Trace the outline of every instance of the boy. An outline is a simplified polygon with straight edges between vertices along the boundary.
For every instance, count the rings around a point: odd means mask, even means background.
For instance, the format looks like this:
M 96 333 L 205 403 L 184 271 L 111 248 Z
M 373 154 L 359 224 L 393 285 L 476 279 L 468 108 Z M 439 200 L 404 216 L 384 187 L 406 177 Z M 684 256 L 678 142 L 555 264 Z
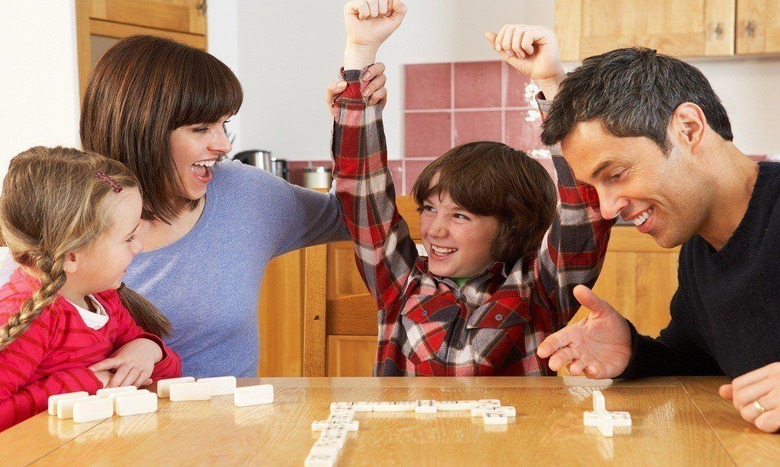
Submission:
M 419 207 L 421 236 L 429 258 L 419 256 L 405 221 L 398 214 L 387 158 L 380 108 L 366 105 L 361 95 L 361 69 L 373 63 L 379 46 L 400 24 L 407 10 L 401 1 L 371 0 L 348 3 L 345 8 L 347 31 L 344 71 L 347 88 L 337 102 L 339 109 L 332 144 L 337 192 L 348 228 L 354 240 L 359 270 L 379 308 L 379 339 L 374 375 L 554 375 L 545 361 L 536 356 L 536 347 L 548 335 L 563 327 L 579 308 L 570 291 L 578 283 L 594 284 L 606 250 L 611 222 L 600 218 L 597 195 L 591 187 L 576 183 L 562 158 L 556 157 L 561 205 L 556 216 L 553 183 L 540 164 L 523 153 L 496 142 L 475 142 L 456 147 L 426 167 L 412 190 Z

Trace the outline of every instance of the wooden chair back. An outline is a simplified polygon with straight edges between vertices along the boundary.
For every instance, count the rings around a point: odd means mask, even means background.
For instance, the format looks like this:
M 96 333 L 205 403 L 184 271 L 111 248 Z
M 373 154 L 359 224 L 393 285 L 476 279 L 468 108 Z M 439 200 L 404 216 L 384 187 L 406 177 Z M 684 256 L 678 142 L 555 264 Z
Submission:
M 338 345 L 342 338 L 350 339 L 359 338 L 365 343 L 373 338 L 374 350 L 378 331 L 377 324 L 377 304 L 369 294 L 359 275 L 355 261 L 353 243 L 349 241 L 306 248 L 304 252 L 303 323 L 303 353 L 302 372 L 304 377 L 325 376 L 338 371 L 328 371 L 329 364 L 333 368 Z M 415 242 L 420 243 L 419 215 L 415 201 L 411 196 L 397 196 L 397 203 L 400 214 L 408 224 L 411 235 Z M 371 345 L 363 346 L 370 352 Z

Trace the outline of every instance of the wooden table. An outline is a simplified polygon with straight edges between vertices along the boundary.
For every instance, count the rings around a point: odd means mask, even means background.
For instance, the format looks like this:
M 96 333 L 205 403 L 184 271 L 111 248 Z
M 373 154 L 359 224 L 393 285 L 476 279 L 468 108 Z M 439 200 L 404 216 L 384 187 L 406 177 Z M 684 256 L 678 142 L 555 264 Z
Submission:
M 331 401 L 430 400 L 456 400 L 494 398 L 517 408 L 516 422 L 505 427 L 485 427 L 480 419 L 461 412 L 440 412 L 434 415 L 359 413 L 360 431 L 350 436 L 339 460 L 340 465 L 435 465 L 602 464 L 614 461 L 621 465 L 777 465 L 780 460 L 780 435 L 764 434 L 742 420 L 730 403 L 718 397 L 717 387 L 728 380 L 717 377 L 651 378 L 632 381 L 593 381 L 572 377 L 544 378 L 270 378 L 241 380 L 239 385 L 269 383 L 275 386 L 275 401 L 273 405 L 238 408 L 233 405 L 231 396 L 214 397 L 211 401 L 174 403 L 163 399 L 156 414 L 122 417 L 82 425 L 41 414 L 0 434 L 0 465 L 131 465 L 135 464 L 168 465 L 184 464 L 211 465 L 301 465 L 318 436 L 309 429 L 312 421 L 327 418 Z M 628 410 L 634 419 L 632 429 L 617 429 L 613 438 L 603 438 L 596 429 L 582 426 L 583 411 L 592 409 L 591 390 L 603 389 L 608 410 Z

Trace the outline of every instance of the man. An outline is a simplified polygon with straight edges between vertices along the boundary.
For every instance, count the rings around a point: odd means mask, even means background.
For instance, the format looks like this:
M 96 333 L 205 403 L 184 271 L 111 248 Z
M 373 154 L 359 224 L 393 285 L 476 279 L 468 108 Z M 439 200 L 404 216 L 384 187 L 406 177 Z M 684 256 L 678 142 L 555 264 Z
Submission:
M 487 38 L 507 62 L 536 81 L 548 102 L 542 101 L 542 111 L 548 111 L 542 138 L 547 145 L 560 143 L 563 154 L 579 179 L 596 187 L 605 219 L 620 215 L 665 248 L 682 245 L 679 262 L 679 287 L 671 302 L 671 322 L 656 340 L 639 334 L 632 324 L 585 286 L 576 286 L 575 297 L 591 312 L 588 318 L 548 337 L 537 350 L 554 371 L 568 364 L 570 372 L 596 378 L 724 374 L 736 379 L 720 388 L 721 396 L 731 400 L 744 419 L 766 432 L 776 432 L 780 426 L 780 200 L 780 164 L 754 163 L 734 145 L 728 115 L 705 77 L 693 66 L 647 49 L 621 49 L 584 60 L 582 66 L 566 76 L 560 64 L 557 42 L 552 31 L 536 26 L 506 26 L 498 34 L 488 33 Z

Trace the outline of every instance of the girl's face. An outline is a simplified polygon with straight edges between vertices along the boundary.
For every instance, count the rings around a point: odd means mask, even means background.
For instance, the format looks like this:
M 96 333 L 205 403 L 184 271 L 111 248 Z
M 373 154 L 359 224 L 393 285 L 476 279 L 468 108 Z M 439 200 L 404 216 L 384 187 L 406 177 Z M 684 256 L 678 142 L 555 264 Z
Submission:
M 117 289 L 120 285 L 127 268 L 134 256 L 142 251 L 143 247 L 137 236 L 137 231 L 141 226 L 142 199 L 138 188 L 125 188 L 119 193 L 110 193 L 104 202 L 111 228 L 86 247 L 74 253 L 76 259 L 75 270 L 66 268 L 69 288 L 77 290 L 83 295 L 98 293 L 106 290 Z
M 433 195 L 427 199 L 423 205 L 420 220 L 421 239 L 429 256 L 429 272 L 440 277 L 463 278 L 471 277 L 483 271 L 494 262 L 490 255 L 490 245 L 497 232 L 499 224 L 498 219 L 492 216 L 482 216 L 471 213 L 463 209 L 455 203 L 447 192 L 442 192 L 441 196 Z
M 175 129 L 170 135 L 169 140 L 171 154 L 183 189 L 182 197 L 192 201 L 201 199 L 206 193 L 207 184 L 212 180 L 211 168 L 220 156 L 229 153 L 232 147 L 226 133 L 227 115 L 216 122 L 183 126 Z

